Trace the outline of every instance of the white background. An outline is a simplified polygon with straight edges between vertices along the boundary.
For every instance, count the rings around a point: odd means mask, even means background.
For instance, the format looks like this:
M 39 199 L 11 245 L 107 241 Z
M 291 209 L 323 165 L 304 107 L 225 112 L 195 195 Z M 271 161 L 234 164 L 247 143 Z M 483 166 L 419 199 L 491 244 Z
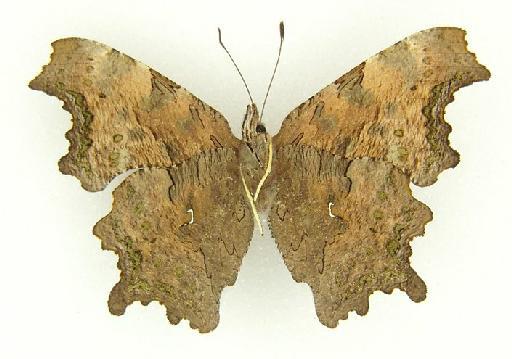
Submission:
M 419 358 L 446 357 L 510 357 L 511 207 L 511 63 L 510 12 L 505 1 L 320 1 L 167 1 L 68 1 L 9 1 L 1 4 L 0 25 L 2 44 L 0 88 L 1 149 L 2 161 L 0 216 L 2 226 L 0 270 L 0 357 L 5 358 L 99 358 L 262 357 L 269 358 L 330 357 Z M 446 170 L 434 186 L 414 189 L 415 195 L 434 211 L 434 221 L 427 225 L 425 236 L 414 241 L 412 263 L 429 288 L 427 300 L 416 305 L 402 292 L 372 294 L 368 316 L 352 315 L 335 329 L 324 328 L 315 317 L 312 295 L 306 285 L 293 282 L 268 232 L 263 240 L 255 235 L 235 285 L 222 292 L 220 326 L 210 334 L 199 334 L 182 321 L 177 327 L 167 323 L 163 307 L 153 302 L 147 308 L 135 302 L 121 318 L 109 315 L 106 303 L 109 291 L 119 278 L 114 253 L 101 251 L 99 241 L 92 234 L 92 225 L 110 210 L 112 185 L 104 192 L 93 194 L 83 191 L 75 178 L 58 173 L 57 160 L 68 151 L 64 134 L 72 123 L 58 100 L 28 89 L 27 83 L 49 59 L 51 40 L 75 35 L 102 41 L 162 72 L 222 112 L 230 121 L 238 137 L 247 98 L 238 76 L 217 42 L 217 26 L 222 26 L 224 39 L 246 77 L 256 101 L 261 103 L 276 56 L 279 20 L 285 20 L 286 35 L 281 64 L 266 111 L 266 122 L 272 134 L 278 131 L 281 121 L 291 109 L 361 61 L 412 33 L 433 26 L 457 26 L 467 29 L 469 47 L 492 72 L 492 80 L 461 89 L 445 115 L 453 127 L 452 146 L 461 153 L 461 163 L 453 170 Z

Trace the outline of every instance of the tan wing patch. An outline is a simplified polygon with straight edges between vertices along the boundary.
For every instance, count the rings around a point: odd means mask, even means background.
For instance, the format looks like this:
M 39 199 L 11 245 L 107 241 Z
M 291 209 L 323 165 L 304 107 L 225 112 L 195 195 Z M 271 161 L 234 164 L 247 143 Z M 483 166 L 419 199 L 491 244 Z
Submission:
M 109 301 L 110 312 L 117 315 L 123 314 L 127 306 L 138 299 L 145 305 L 152 301 L 158 301 L 166 307 L 169 321 L 176 325 L 182 318 L 189 319 L 191 327 L 203 332 L 211 331 L 217 326 L 219 319 L 219 300 L 222 289 L 226 286 L 234 284 L 241 262 L 253 233 L 253 218 L 242 188 L 236 155 L 233 151 L 223 149 L 206 153 L 189 160 L 179 167 L 168 170 L 162 169 L 141 170 L 129 176 L 114 192 L 114 202 L 112 212 L 95 225 L 94 233 L 102 239 L 102 248 L 115 251 L 119 256 L 118 266 L 121 270 L 121 279 L 112 290 Z
M 409 243 L 415 236 L 423 234 L 425 224 L 432 219 L 430 209 L 412 197 L 408 177 L 389 163 L 365 158 L 350 161 L 309 147 L 299 146 L 288 146 L 277 152 L 276 175 L 277 194 L 270 215 L 271 229 L 287 266 L 296 281 L 308 283 L 313 291 L 317 314 L 321 322 L 330 327 L 335 327 L 340 319 L 346 319 L 350 311 L 354 310 L 362 316 L 368 311 L 368 296 L 378 289 L 389 294 L 395 287 L 405 291 L 413 301 L 422 301 L 426 296 L 426 286 L 410 266 L 409 261 L 411 250 Z
M 64 102 L 63 108 L 73 115 L 73 126 L 66 136 L 70 142 L 69 154 L 62 158 L 59 165 L 62 172 L 77 177 L 86 190 L 95 191 L 103 189 L 113 177 L 129 169 L 144 167 L 169 167 L 180 163 L 204 151 L 220 147 L 237 148 L 240 142 L 231 134 L 228 123 L 222 115 L 198 99 L 182 87 L 151 69 L 114 49 L 93 41 L 76 38 L 67 38 L 52 43 L 54 50 L 49 64 L 45 66 L 41 74 L 31 81 L 30 87 L 56 97 Z
M 458 163 L 458 154 L 450 147 L 448 138 L 451 128 L 444 118 L 445 106 L 451 102 L 455 91 L 476 81 L 488 80 L 490 72 L 477 62 L 475 55 L 467 51 L 464 31 L 456 28 L 432 28 L 415 34 L 379 53 L 341 77 L 302 104 L 288 115 L 274 141 L 276 148 L 290 144 L 306 145 L 351 159 L 366 157 L 384 160 L 395 165 L 411 176 L 414 183 L 423 186 L 434 183 L 441 171 L 454 166 Z

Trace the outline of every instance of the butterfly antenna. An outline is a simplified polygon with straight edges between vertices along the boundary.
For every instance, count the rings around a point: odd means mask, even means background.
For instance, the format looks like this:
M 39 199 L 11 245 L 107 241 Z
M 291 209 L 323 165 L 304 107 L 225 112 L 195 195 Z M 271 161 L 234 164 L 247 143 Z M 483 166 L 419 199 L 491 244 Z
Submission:
M 222 41 L 221 34 L 221 30 L 219 27 L 218 29 L 219 43 L 225 51 L 229 57 L 231 61 L 235 67 L 243 82 L 246 90 L 250 99 L 252 105 L 254 102 L 250 92 L 246 82 L 239 68 L 235 62 L 233 58 L 230 53 L 225 46 Z
M 263 119 L 263 115 L 266 103 L 272 83 L 279 63 L 282 48 L 284 37 L 284 24 L 282 20 L 279 25 L 280 37 L 280 43 L 278 55 L 277 59 L 271 79 L 268 86 L 267 90 L 262 107 L 260 120 L 261 119 Z

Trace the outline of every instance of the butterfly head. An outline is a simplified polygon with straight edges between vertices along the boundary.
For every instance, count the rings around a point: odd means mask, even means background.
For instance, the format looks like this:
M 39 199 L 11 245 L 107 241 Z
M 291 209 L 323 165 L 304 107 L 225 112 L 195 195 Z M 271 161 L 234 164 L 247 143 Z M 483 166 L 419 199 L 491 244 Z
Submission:
M 254 153 L 257 158 L 262 158 L 267 151 L 269 140 L 270 142 L 270 137 L 267 132 L 265 125 L 261 121 L 256 105 L 252 102 L 247 108 L 242 127 L 242 137 L 247 146 Z
M 255 141 L 257 137 L 265 137 L 266 133 L 266 128 L 261 122 L 261 121 L 257 107 L 254 103 L 247 105 L 247 108 L 242 127 L 242 135 L 243 139 L 246 143 L 250 143 Z
M 243 167 L 251 172 L 255 171 L 256 172 L 248 176 L 250 177 L 260 177 L 259 172 L 266 167 L 268 156 L 268 151 L 270 143 L 270 137 L 267 132 L 265 126 L 261 121 L 256 105 L 252 102 L 247 108 L 242 127 L 242 134 L 243 144 L 240 151 Z

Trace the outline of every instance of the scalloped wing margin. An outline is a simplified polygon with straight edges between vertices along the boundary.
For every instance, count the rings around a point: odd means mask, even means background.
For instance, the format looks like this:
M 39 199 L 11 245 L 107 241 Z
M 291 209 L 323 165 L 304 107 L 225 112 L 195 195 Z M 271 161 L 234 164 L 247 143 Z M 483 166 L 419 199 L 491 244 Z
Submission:
M 59 165 L 61 172 L 77 177 L 86 191 L 100 191 L 117 175 L 134 168 L 149 167 L 166 168 L 180 163 L 202 152 L 217 148 L 238 148 L 240 141 L 233 136 L 226 120 L 219 112 L 204 103 L 182 87 L 153 70 L 112 48 L 90 40 L 75 38 L 66 38 L 54 42 L 50 63 L 44 67 L 42 73 L 30 82 L 30 88 L 43 91 L 64 101 L 63 108 L 72 114 L 73 125 L 65 136 L 70 142 L 69 153 L 60 160 Z
M 411 299 L 417 303 L 426 297 L 426 285 L 411 267 L 409 261 L 412 251 L 409 243 L 416 236 L 423 234 L 425 225 L 432 219 L 432 214 L 427 206 L 413 198 L 409 186 L 410 180 L 403 172 L 386 162 L 367 158 L 348 160 L 311 147 L 290 145 L 278 150 L 277 191 L 269 216 L 272 233 L 285 262 L 295 281 L 306 283 L 312 288 L 318 319 L 327 327 L 336 327 L 339 320 L 347 319 L 350 310 L 365 316 L 369 307 L 369 296 L 377 290 L 390 294 L 395 287 L 406 292 Z
M 209 332 L 217 326 L 219 321 L 219 302 L 222 288 L 234 284 L 242 259 L 246 252 L 253 233 L 253 219 L 241 183 L 236 153 L 232 150 L 221 149 L 201 154 L 172 169 L 152 169 L 140 170 L 130 175 L 114 192 L 113 211 L 95 225 L 94 232 L 102 241 L 102 248 L 114 251 L 119 255 L 118 267 L 121 271 L 120 280 L 113 288 L 108 302 L 111 313 L 118 315 L 124 314 L 126 307 L 137 300 L 146 305 L 152 301 L 158 301 L 166 307 L 168 320 L 175 325 L 182 319 L 188 319 L 191 327 L 203 332 Z
M 299 106 L 288 115 L 274 141 L 276 149 L 292 143 L 310 146 L 350 159 L 366 157 L 389 162 L 409 175 L 414 183 L 425 187 L 435 182 L 439 174 L 445 169 L 456 166 L 459 160 L 459 154 L 450 147 L 448 137 L 452 127 L 444 120 L 445 106 L 451 102 L 455 91 L 474 82 L 490 79 L 490 72 L 477 62 L 475 55 L 467 50 L 465 31 L 457 28 L 433 28 L 412 35 L 372 57 L 341 77 Z

